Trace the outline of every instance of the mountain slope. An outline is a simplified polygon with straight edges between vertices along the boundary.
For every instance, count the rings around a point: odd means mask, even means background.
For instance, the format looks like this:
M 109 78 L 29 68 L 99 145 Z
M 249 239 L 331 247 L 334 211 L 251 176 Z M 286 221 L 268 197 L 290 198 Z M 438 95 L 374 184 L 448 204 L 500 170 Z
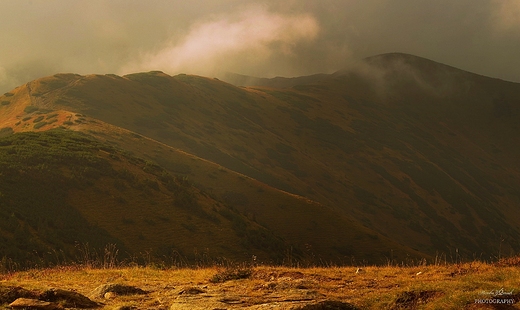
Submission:
M 70 120 L 63 125 L 80 130 L 91 130 L 95 124 L 108 123 L 140 134 L 143 138 L 137 144 L 106 133 L 107 139 L 175 171 L 188 174 L 217 198 L 245 213 L 260 214 L 259 224 L 279 232 L 290 217 L 273 225 L 276 212 L 287 215 L 292 213 L 255 205 L 248 190 L 223 186 L 221 173 L 201 173 L 190 164 L 176 165 L 152 140 L 197 156 L 280 190 L 312 200 L 319 211 L 350 221 L 357 232 L 368 229 L 389 247 L 402 244 L 430 255 L 457 251 L 464 255 L 493 256 L 500 252 L 520 250 L 520 216 L 517 210 L 520 199 L 519 133 L 520 85 L 480 76 L 415 56 L 395 53 L 368 58 L 352 69 L 317 78 L 271 81 L 268 87 L 239 88 L 215 79 L 184 75 L 172 77 L 160 72 L 139 73 L 121 77 L 112 75 L 100 76 L 56 75 L 31 82 L 14 90 L 9 97 L 3 96 L 1 109 L 6 135 L 11 131 L 34 130 L 26 108 L 69 112 Z M 341 227 L 342 220 L 336 223 L 325 221 L 315 224 L 316 232 L 330 224 L 331 232 Z M 311 207 L 299 223 L 309 224 L 313 215 Z M 269 201 L 271 193 L 257 196 Z M 284 231 L 285 236 L 298 233 L 294 227 L 291 233 Z M 44 124 L 41 128 L 46 129 L 54 124 Z M 328 231 L 322 236 L 335 235 Z
M 59 134 L 67 137 L 74 134 L 64 128 L 89 133 L 83 140 L 111 151 L 105 157 L 116 170 L 122 172 L 93 180 L 84 180 L 88 186 L 67 188 L 65 194 L 48 198 L 47 204 L 64 196 L 69 196 L 66 207 L 79 214 L 86 223 L 102 228 L 112 239 L 100 238 L 93 240 L 71 234 L 76 242 L 88 242 L 97 247 L 112 240 L 133 257 L 149 251 L 155 256 L 171 259 L 173 254 L 189 260 L 226 258 L 244 260 L 254 255 L 262 262 L 280 263 L 284 261 L 303 260 L 308 262 L 333 261 L 340 263 L 352 260 L 352 256 L 381 263 L 393 252 L 394 258 L 419 257 L 419 253 L 396 243 L 356 223 L 347 217 L 308 199 L 281 191 L 215 164 L 135 133 L 80 114 L 63 110 L 52 110 L 23 99 L 27 94 L 27 88 L 13 91 L 15 99 L 9 109 L 5 109 L 5 122 L 13 125 L 16 131 L 39 131 L 31 138 L 47 140 L 47 129 L 55 126 Z M 190 200 L 177 202 L 176 194 L 163 191 L 160 181 L 165 170 L 150 161 L 144 161 L 133 157 L 132 153 L 159 163 L 174 174 L 184 174 L 184 178 L 195 181 L 196 188 L 188 188 Z M 133 175 L 150 167 L 160 176 Z M 49 147 L 64 147 L 54 144 L 65 138 L 60 138 L 44 144 Z M 42 160 L 49 149 L 34 149 L 35 156 L 42 152 Z M 14 210 L 21 202 L 19 197 L 11 202 L 10 207 Z M 55 177 L 65 184 L 68 176 L 59 174 Z M 32 166 L 31 162 L 21 160 L 20 165 Z M 72 255 L 73 248 L 67 249 L 67 259 Z M 33 233 L 27 236 L 46 239 Z M 123 165 L 119 162 L 125 157 L 129 157 Z M 38 225 L 32 229 L 36 231 L 42 230 Z M 62 169 L 66 169 L 68 163 L 64 161 Z M 171 209 L 172 204 L 182 209 Z M 19 133 L 6 138 L 19 137 Z M 27 187 L 16 185 L 19 190 Z M 38 204 L 32 208 L 42 208 Z M 40 199 L 38 195 L 31 199 Z
M 0 187 L 2 254 L 21 263 L 59 259 L 71 260 L 87 244 L 96 252 L 109 244 L 114 244 L 125 258 L 135 257 L 146 252 L 152 257 L 168 257 L 191 260 L 224 257 L 231 259 L 246 259 L 250 257 L 248 249 L 264 260 L 280 258 L 287 245 L 284 241 L 230 208 L 216 201 L 190 184 L 186 179 L 174 177 L 155 164 L 132 156 L 107 144 L 97 141 L 86 135 L 61 129 L 34 133 L 19 133 L 0 139 L 0 169 L 2 176 Z

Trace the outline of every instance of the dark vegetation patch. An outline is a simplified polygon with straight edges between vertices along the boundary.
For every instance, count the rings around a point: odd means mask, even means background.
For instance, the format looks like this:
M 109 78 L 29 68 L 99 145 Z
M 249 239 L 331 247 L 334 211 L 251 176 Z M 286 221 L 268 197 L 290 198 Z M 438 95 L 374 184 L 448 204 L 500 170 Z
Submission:
M 62 79 L 60 76 L 56 76 L 56 74 L 53 79 L 45 80 L 41 80 L 40 82 L 44 87 L 45 90 L 53 90 L 67 86 L 70 81 L 66 79 Z
M 47 122 L 42 121 L 37 123 L 33 126 L 34 129 L 38 129 L 48 124 Z
M 10 103 L 10 101 L 2 101 L 1 104 L 3 106 L 9 105 Z
M 233 265 L 228 267 L 225 269 L 218 272 L 208 280 L 212 283 L 221 283 L 226 282 L 232 280 L 247 279 L 251 277 L 253 273 L 252 267 L 246 266 Z
M 101 145 L 81 134 L 56 130 L 40 133 L 30 132 L 14 134 L 0 139 L 0 170 L 3 178 L 10 182 L 0 182 L 0 203 L 3 207 L 0 211 L 0 228 L 3 232 L 0 245 L 0 257 L 9 257 L 21 267 L 27 267 L 37 262 L 54 263 L 58 260 L 73 259 L 76 242 L 81 241 L 89 242 L 92 246 L 102 248 L 105 244 L 118 242 L 101 229 L 89 223 L 70 205 L 66 202 L 67 192 L 73 188 L 80 188 L 102 176 L 113 172 L 110 164 L 95 155 Z M 64 167 L 70 169 L 67 176 L 63 172 Z M 38 237 L 34 236 L 37 231 Z
M 8 136 L 14 133 L 13 129 L 10 127 L 5 127 L 1 129 L 0 130 L 0 138 Z
M 190 210 L 190 214 L 218 223 L 217 216 L 204 210 L 198 202 L 195 190 L 187 179 L 181 179 L 171 175 L 158 165 L 129 155 L 109 145 L 93 139 L 85 134 L 61 129 L 48 130 L 50 131 L 17 133 L 0 139 L 0 172 L 3 179 L 10 182 L 0 182 L 0 258 L 0 267 L 12 270 L 66 263 L 81 260 L 86 251 L 77 244 L 88 244 L 92 252 L 102 249 L 108 244 L 115 244 L 120 250 L 118 260 L 130 254 L 124 245 L 95 224 L 88 222 L 67 199 L 71 190 L 82 190 L 94 187 L 100 178 L 108 178 L 118 185 L 116 189 L 124 191 L 132 188 L 151 195 L 162 187 L 166 188 L 174 198 L 174 207 Z M 131 164 L 142 168 L 147 177 L 141 176 L 124 169 L 118 171 L 112 167 L 112 160 L 122 160 L 122 157 Z M 130 219 L 123 219 L 123 224 L 132 225 L 136 223 Z M 148 219 L 147 225 L 154 225 L 158 222 Z M 101 189 L 97 189 L 101 195 L 109 194 Z M 129 203 L 119 196 L 120 203 Z M 109 153 L 108 158 L 103 154 Z
M 56 113 L 54 113 L 47 115 L 46 118 L 47 119 L 53 118 L 58 116 L 60 114 Z
M 39 110 L 39 108 L 38 107 L 29 105 L 30 106 L 27 106 L 24 110 L 25 113 L 31 113 Z
M 33 120 L 33 123 L 36 123 L 41 121 L 45 118 L 44 117 L 42 114 L 41 116 L 39 116 Z
M 420 306 L 425 304 L 434 299 L 444 295 L 444 293 L 440 291 L 430 290 L 425 291 L 406 291 L 399 294 L 394 302 L 394 304 L 391 309 L 397 310 L 400 309 L 418 309 Z

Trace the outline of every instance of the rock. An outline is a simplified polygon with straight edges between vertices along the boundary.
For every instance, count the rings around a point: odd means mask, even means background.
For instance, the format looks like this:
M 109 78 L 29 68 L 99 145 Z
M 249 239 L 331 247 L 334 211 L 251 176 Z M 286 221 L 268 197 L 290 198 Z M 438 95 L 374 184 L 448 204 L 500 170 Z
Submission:
M 65 307 L 84 308 L 94 308 L 99 307 L 99 304 L 91 300 L 87 297 L 83 295 L 76 292 L 53 288 L 48 290 L 41 293 L 39 299 L 44 301 L 53 302 L 58 302 Z
M 10 303 L 14 301 L 19 298 L 24 298 L 37 299 L 38 297 L 37 293 L 32 292 L 25 289 L 24 288 L 15 286 L 16 287 L 10 286 L 1 286 L 0 284 L 0 304 L 3 304 Z
M 199 288 L 195 287 L 187 287 L 180 291 L 179 294 L 185 294 L 194 295 L 203 293 L 207 292 Z
M 10 304 L 8 305 L 11 307 L 15 309 L 40 310 L 52 310 L 63 309 L 63 307 L 57 304 L 45 301 L 37 300 L 38 299 L 22 298 L 18 298 Z
M 98 287 L 91 292 L 90 296 L 94 298 L 104 298 L 105 294 L 109 292 L 115 293 L 117 295 L 130 295 L 147 294 L 147 292 L 139 288 L 133 286 L 118 284 L 106 284 Z
M 113 299 L 117 297 L 117 294 L 114 292 L 108 292 L 106 293 L 105 293 L 103 297 L 105 298 L 103 299 Z

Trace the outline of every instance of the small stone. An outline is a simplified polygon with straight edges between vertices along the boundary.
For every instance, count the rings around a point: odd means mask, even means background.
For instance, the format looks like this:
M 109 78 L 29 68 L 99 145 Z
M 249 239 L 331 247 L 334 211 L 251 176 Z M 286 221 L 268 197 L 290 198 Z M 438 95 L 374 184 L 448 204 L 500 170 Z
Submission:
M 103 297 L 105 298 L 103 299 L 113 299 L 117 297 L 117 294 L 114 292 L 108 292 L 106 293 L 105 293 Z
M 199 288 L 195 287 L 186 287 L 188 288 L 184 288 L 179 294 L 185 294 L 194 295 L 203 293 L 207 292 Z
M 18 298 L 10 304 L 8 305 L 11 307 L 15 309 L 20 309 L 43 310 L 52 310 L 63 309 L 60 305 L 49 302 L 39 300 L 35 299 L 23 298 Z
M 106 284 L 98 287 L 91 292 L 90 296 L 94 297 L 95 298 L 104 298 L 105 294 L 109 292 L 112 292 L 118 295 L 128 295 L 147 294 L 147 292 L 139 288 L 132 286 L 120 284 Z

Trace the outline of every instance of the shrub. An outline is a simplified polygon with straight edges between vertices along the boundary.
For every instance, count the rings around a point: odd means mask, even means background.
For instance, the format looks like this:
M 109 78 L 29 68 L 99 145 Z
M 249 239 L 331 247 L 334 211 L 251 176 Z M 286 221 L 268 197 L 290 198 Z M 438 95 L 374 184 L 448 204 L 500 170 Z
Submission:
M 212 283 L 222 283 L 231 280 L 246 279 L 250 278 L 254 270 L 250 267 L 241 267 L 236 265 L 228 267 L 224 270 L 219 272 L 212 277 L 209 281 Z
M 43 120 L 44 118 L 44 116 L 39 116 L 33 120 L 33 123 L 37 123 Z
M 3 106 L 9 105 L 10 103 L 10 101 L 2 101 L 1 104 Z
M 46 123 L 48 122 L 42 122 L 44 121 L 37 123 L 33 126 L 34 129 L 38 129 L 48 124 Z
M 35 106 L 27 106 L 24 110 L 25 113 L 31 113 L 36 111 L 40 109 L 39 108 Z
M 58 113 L 55 113 L 47 115 L 46 119 L 49 119 L 55 117 L 59 115 Z

